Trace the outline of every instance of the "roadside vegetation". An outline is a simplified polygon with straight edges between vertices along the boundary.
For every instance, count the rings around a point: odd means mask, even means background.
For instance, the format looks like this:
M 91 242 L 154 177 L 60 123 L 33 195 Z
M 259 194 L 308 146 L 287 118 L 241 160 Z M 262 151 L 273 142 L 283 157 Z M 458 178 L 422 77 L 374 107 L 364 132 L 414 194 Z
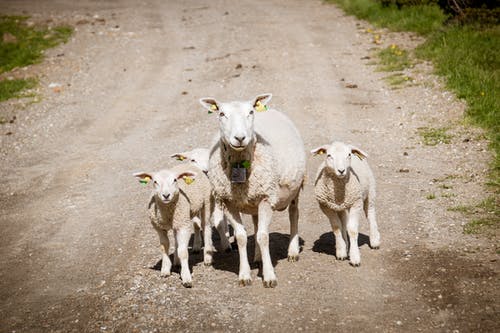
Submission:
M 486 130 L 494 156 L 489 183 L 494 194 L 474 209 L 469 207 L 467 211 L 456 209 L 471 218 L 471 222 L 465 226 L 464 233 L 477 233 L 487 229 L 492 230 L 499 229 L 500 219 L 497 197 L 500 193 L 500 26 L 500 8 L 491 1 L 483 0 L 458 0 L 450 1 L 428 0 L 326 0 L 336 4 L 347 13 L 368 21 L 377 27 L 387 28 L 393 31 L 411 31 L 425 37 L 426 41 L 414 50 L 403 50 L 393 45 L 378 52 L 378 70 L 395 72 L 385 80 L 395 88 L 412 80 L 403 71 L 411 66 L 414 58 L 432 61 L 437 74 L 443 77 L 448 88 L 467 102 L 466 121 L 480 126 Z M 450 142 L 450 138 L 445 129 L 420 128 L 419 133 L 426 145 Z M 380 45 L 375 34 L 374 43 Z
M 28 23 L 28 17 L 22 16 L 6 16 L 0 15 L 0 102 L 15 97 L 23 97 L 23 91 L 36 86 L 37 82 L 36 78 L 9 78 L 8 72 L 17 67 L 23 67 L 40 62 L 43 58 L 43 52 L 47 49 L 67 41 L 73 32 L 72 28 L 65 26 L 59 26 L 51 28 Z

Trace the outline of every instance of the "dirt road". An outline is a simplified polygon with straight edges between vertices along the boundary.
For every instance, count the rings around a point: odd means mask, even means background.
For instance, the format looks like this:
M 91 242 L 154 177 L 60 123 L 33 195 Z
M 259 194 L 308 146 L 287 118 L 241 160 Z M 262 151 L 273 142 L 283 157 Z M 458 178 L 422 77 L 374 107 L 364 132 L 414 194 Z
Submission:
M 437 80 L 428 73 L 428 64 L 419 64 L 413 71 L 414 84 L 391 90 L 372 64 L 372 36 L 364 31 L 369 25 L 346 16 L 333 6 L 316 1 L 279 0 L 265 1 L 90 1 L 9 1 L 1 1 L 1 11 L 11 14 L 30 14 L 35 21 L 73 24 L 77 29 L 70 42 L 47 52 L 46 62 L 28 69 L 41 75 L 41 102 L 33 104 L 17 101 L 1 103 L 2 112 L 17 114 L 17 121 L 1 127 L 0 212 L 0 332 L 170 332 L 185 331 L 284 332 L 306 331 L 435 332 L 491 332 L 499 328 L 498 256 L 494 241 L 461 234 L 466 218 L 446 209 L 455 205 L 478 203 L 485 195 L 482 187 L 489 157 L 486 143 L 474 129 L 461 127 L 463 105 L 442 89 Z M 272 106 L 288 114 L 300 130 L 308 150 L 335 138 L 354 143 L 367 151 L 378 182 L 378 217 L 382 241 L 381 250 L 371 250 L 367 244 L 368 224 L 361 223 L 361 268 L 335 260 L 331 228 L 314 201 L 312 184 L 309 180 L 300 199 L 300 231 L 303 247 L 299 263 L 286 262 L 288 232 L 287 212 L 275 214 L 269 240 L 279 285 L 274 289 L 262 288 L 258 266 L 252 265 L 253 286 L 242 288 L 237 283 L 238 253 L 216 253 L 214 267 L 204 267 L 201 255 L 191 255 L 194 288 L 181 288 L 178 271 L 168 278 L 160 278 L 157 263 L 161 258 L 156 235 L 146 219 L 147 190 L 130 175 L 137 170 L 152 170 L 177 163 L 168 159 L 171 153 L 208 145 L 217 128 L 214 116 L 207 115 L 197 102 L 200 97 L 212 96 L 222 100 L 249 98 L 264 92 L 273 92 Z M 453 142 L 432 147 L 423 145 L 416 128 L 450 126 Z M 410 35 L 382 33 L 383 44 L 414 45 L 419 41 Z M 307 178 L 312 179 L 321 160 L 309 157 Z M 64 85 L 60 93 L 47 88 L 52 81 Z M 253 248 L 253 236 L 249 236 L 249 249 Z

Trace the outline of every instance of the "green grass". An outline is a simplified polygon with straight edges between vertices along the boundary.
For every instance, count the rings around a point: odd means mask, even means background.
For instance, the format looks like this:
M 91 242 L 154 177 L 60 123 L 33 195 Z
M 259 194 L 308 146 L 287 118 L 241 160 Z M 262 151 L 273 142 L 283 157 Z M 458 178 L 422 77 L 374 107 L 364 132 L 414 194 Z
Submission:
M 400 10 L 394 6 L 384 7 L 378 2 L 371 0 L 327 0 L 327 2 L 334 3 L 338 5 L 347 13 L 369 21 L 379 27 L 386 27 L 396 31 L 414 31 L 422 35 L 427 35 L 440 28 L 446 19 L 446 15 L 436 6 L 432 5 L 409 7 L 404 7 Z
M 0 81 L 0 102 L 9 99 L 13 97 L 25 97 L 22 93 L 24 90 L 33 88 L 37 85 L 37 80 L 32 78 L 27 79 L 5 80 Z
M 469 234 L 484 234 L 495 237 L 497 232 L 500 227 L 500 211 L 499 198 L 491 196 L 476 205 L 469 206 L 463 205 L 448 208 L 448 211 L 460 212 L 471 219 L 464 227 L 464 233 Z
M 466 115 L 472 122 L 488 130 L 488 138 L 496 155 L 493 166 L 492 179 L 494 183 L 499 184 L 500 172 L 500 58 L 500 27 L 478 29 L 468 26 L 463 27 L 456 26 L 448 28 L 444 31 L 437 32 L 416 50 L 416 55 L 423 58 L 432 60 L 435 65 L 436 72 L 445 78 L 448 88 L 455 92 L 458 97 L 466 100 L 468 105 Z
M 25 23 L 28 17 L 12 16 L 0 16 L 0 37 L 7 33 L 13 35 L 16 41 L 7 43 L 0 39 L 0 74 L 16 67 L 21 67 L 36 63 L 42 59 L 44 50 L 55 46 L 62 42 L 66 42 L 72 34 L 72 27 L 61 26 L 50 29 L 43 27 L 28 27 Z
M 434 146 L 440 143 L 449 144 L 451 141 L 452 136 L 447 133 L 448 128 L 434 128 L 422 127 L 418 129 L 419 136 L 421 136 L 425 145 Z
M 408 55 L 408 51 L 401 49 L 396 45 L 391 45 L 390 47 L 383 49 L 378 52 L 378 56 L 379 60 L 378 69 L 381 71 L 401 71 L 411 66 L 411 63 Z
M 29 27 L 26 23 L 28 17 L 18 16 L 6 16 L 0 15 L 0 74 L 7 72 L 17 67 L 22 67 L 40 62 L 43 58 L 43 51 L 68 40 L 74 30 L 70 27 L 60 26 L 50 29 L 46 27 L 34 26 Z M 22 79 L 10 80 L 4 79 L 0 81 L 0 102 L 15 97 L 23 97 L 22 91 L 26 89 L 32 88 L 36 85 L 37 79 Z M 4 36 L 9 36 L 11 41 L 4 41 Z
M 393 88 L 399 88 L 412 81 L 412 78 L 402 73 L 395 73 L 384 78 L 385 81 Z
M 426 198 L 426 199 L 431 200 L 436 199 L 436 195 L 433 193 L 431 193 L 427 195 Z

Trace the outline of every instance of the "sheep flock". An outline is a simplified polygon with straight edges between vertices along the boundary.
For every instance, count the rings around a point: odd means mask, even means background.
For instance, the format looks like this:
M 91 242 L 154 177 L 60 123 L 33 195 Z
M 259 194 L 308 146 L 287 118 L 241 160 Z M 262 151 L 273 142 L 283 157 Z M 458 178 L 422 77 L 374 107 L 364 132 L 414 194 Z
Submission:
M 250 215 L 254 224 L 255 246 L 253 261 L 261 263 L 263 286 L 273 288 L 277 286 L 277 279 L 272 262 L 269 247 L 269 232 L 274 212 L 288 210 L 290 223 L 290 238 L 288 248 L 288 261 L 293 263 L 299 259 L 299 198 L 305 182 L 307 159 L 303 142 L 299 132 L 291 120 L 283 113 L 269 107 L 272 94 L 261 94 L 250 100 L 222 102 L 210 97 L 200 99 L 200 103 L 208 112 L 216 115 L 219 127 L 219 132 L 212 144 L 206 147 L 178 153 L 171 152 L 170 156 L 182 162 L 169 169 L 152 172 L 138 172 L 133 174 L 143 185 L 152 184 L 153 189 L 147 204 L 150 222 L 158 234 L 162 253 L 161 276 L 170 276 L 172 267 L 171 251 L 174 259 L 173 264 L 181 266 L 180 275 L 183 286 L 191 288 L 193 284 L 188 262 L 188 245 L 193 234 L 192 252 L 199 252 L 203 247 L 203 260 L 205 265 L 213 264 L 213 254 L 216 250 L 212 243 L 212 226 L 218 231 L 221 251 L 232 251 L 230 239 L 232 231 L 239 252 L 239 285 L 248 286 L 252 281 L 247 249 L 247 232 L 242 221 L 242 214 Z M 311 155 L 324 155 L 325 159 L 319 168 L 314 182 L 316 198 L 320 209 L 330 222 L 335 239 L 335 255 L 338 260 L 348 259 L 351 265 L 357 267 L 361 262 L 358 244 L 359 218 L 364 214 L 370 226 L 370 248 L 377 249 L 380 245 L 380 236 L 376 220 L 375 201 L 375 178 L 367 162 L 368 154 L 356 147 L 342 142 L 334 142 L 311 150 Z

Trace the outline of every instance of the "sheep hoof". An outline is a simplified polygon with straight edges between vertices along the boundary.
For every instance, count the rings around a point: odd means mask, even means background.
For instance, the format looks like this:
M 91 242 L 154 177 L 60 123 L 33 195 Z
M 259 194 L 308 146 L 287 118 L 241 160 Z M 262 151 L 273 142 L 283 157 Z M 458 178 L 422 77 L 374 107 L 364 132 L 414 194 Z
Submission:
M 277 280 L 271 280 L 269 281 L 263 281 L 263 286 L 266 288 L 275 288 L 277 285 Z
M 359 261 L 358 263 L 354 263 L 350 262 L 350 265 L 354 267 L 359 267 L 360 265 Z
M 372 250 L 373 249 L 376 250 L 380 249 L 380 246 L 370 246 Z
M 299 255 L 288 255 L 288 262 L 297 262 L 299 259 Z
M 193 284 L 192 286 L 192 282 L 183 282 L 182 285 L 186 288 L 192 288 Z
M 160 277 L 164 278 L 162 277 L 167 277 L 171 275 L 171 273 L 169 272 L 161 272 L 160 275 Z
M 251 279 L 243 279 L 239 280 L 239 285 L 242 286 L 248 286 L 252 284 L 252 283 Z
M 211 261 L 209 262 L 204 262 L 204 266 L 208 267 L 211 266 L 212 266 L 212 262 Z
M 342 261 L 346 260 L 347 258 L 347 256 L 337 256 L 336 259 Z

